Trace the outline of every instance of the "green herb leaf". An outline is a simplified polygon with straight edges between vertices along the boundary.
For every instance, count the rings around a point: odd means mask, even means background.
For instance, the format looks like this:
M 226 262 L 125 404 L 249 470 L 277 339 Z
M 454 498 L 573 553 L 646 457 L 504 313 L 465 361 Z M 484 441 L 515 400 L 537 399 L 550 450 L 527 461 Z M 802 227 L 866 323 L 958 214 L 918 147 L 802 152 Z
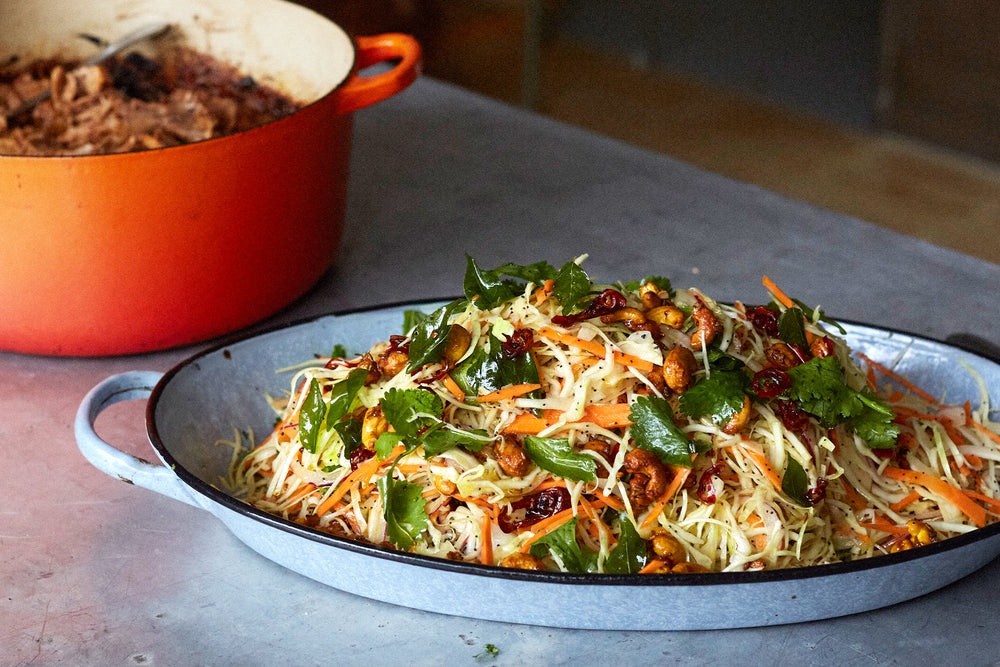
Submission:
M 890 407 L 873 394 L 866 391 L 861 393 L 859 397 L 864 406 L 861 412 L 852 418 L 851 424 L 856 434 L 871 448 L 878 449 L 893 448 L 897 446 L 901 428 L 893 422 L 895 415 Z
M 874 394 L 867 391 L 855 391 L 846 385 L 843 369 L 838 359 L 833 357 L 815 358 L 788 371 L 793 383 L 787 393 L 790 398 L 798 401 L 801 408 L 816 417 L 824 428 L 832 428 L 839 423 L 847 423 L 853 427 L 856 434 L 872 448 L 887 448 L 896 446 L 900 428 L 892 423 L 894 415 L 890 407 Z
M 426 364 L 436 362 L 441 359 L 447 339 L 448 322 L 452 316 L 466 307 L 466 300 L 460 299 L 443 306 L 428 316 L 421 318 L 413 315 L 409 318 L 414 321 L 413 329 L 407 329 L 410 333 L 409 359 L 407 366 L 407 371 L 412 371 Z
M 524 438 L 523 445 L 525 451 L 531 460 L 541 468 L 567 479 L 575 481 L 592 481 L 596 479 L 596 462 L 592 457 L 574 451 L 568 439 L 556 439 L 529 435 Z
M 684 433 L 674 423 L 673 411 L 665 399 L 653 396 L 639 396 L 632 405 L 629 418 L 633 423 L 629 430 L 636 446 L 654 452 L 664 463 L 686 467 L 692 467 L 692 455 L 695 449 Z
M 361 433 L 362 421 L 354 419 L 336 422 L 333 427 L 340 437 L 344 445 L 344 453 L 349 456 L 355 450 L 362 445 L 361 438 Z
M 534 542 L 530 548 L 530 553 L 538 558 L 544 558 L 550 552 L 559 559 L 567 571 L 575 573 L 584 573 L 596 571 L 597 553 L 581 547 L 577 540 L 576 535 L 577 518 L 574 517 L 555 530 L 548 533 Z
M 786 467 L 782 479 L 782 491 L 790 498 L 801 506 L 805 507 L 810 506 L 806 497 L 808 489 L 808 477 L 802 465 L 790 455 L 787 459 Z
M 851 391 L 846 385 L 842 366 L 835 356 L 816 358 L 787 370 L 793 384 L 788 391 L 789 398 L 798 401 L 801 408 L 807 412 L 816 416 L 824 427 L 830 428 L 836 425 L 841 417 L 849 416 L 851 409 Z
M 481 310 L 489 310 L 504 302 L 521 294 L 525 288 L 525 283 L 518 280 L 540 284 L 549 279 L 554 279 L 557 273 L 554 267 L 543 261 L 528 265 L 521 265 L 506 263 L 492 270 L 484 270 L 467 254 L 467 266 L 464 281 L 464 289 L 466 297 L 471 300 L 475 298 L 475 306 Z M 505 276 L 519 280 L 504 279 Z
M 803 349 L 808 350 L 808 344 L 804 326 L 805 318 L 802 310 L 797 308 L 788 308 L 779 316 L 778 325 L 779 337 L 786 343 L 797 345 Z
M 680 395 L 679 400 L 680 409 L 691 419 L 698 419 L 708 416 L 716 425 L 723 425 L 730 421 L 742 408 L 746 393 L 746 377 L 740 370 L 725 371 L 714 368 L 710 375 L 699 382 Z
M 841 334 L 846 335 L 846 330 L 836 321 L 826 316 L 822 310 L 810 307 L 801 301 L 793 298 L 793 302 L 797 304 L 805 313 L 809 313 L 811 317 L 815 312 L 820 321 L 824 322 L 833 326 L 839 330 Z
M 422 389 L 404 389 L 392 388 L 385 393 L 380 402 L 383 414 L 388 422 L 402 438 L 412 438 L 422 429 L 434 424 L 443 413 L 443 403 L 440 397 L 429 391 Z
M 404 441 L 404 437 L 400 434 L 396 432 L 387 431 L 379 435 L 374 444 L 373 448 L 378 460 L 383 461 L 389 457 L 395 447 Z
M 333 386 L 329 402 L 329 407 L 326 418 L 328 425 L 332 425 L 343 417 L 349 412 L 358 392 L 363 386 L 368 374 L 367 370 L 359 368 L 351 371 L 347 377 Z
M 571 261 L 562 266 L 554 280 L 553 294 L 560 303 L 564 314 L 569 312 L 585 297 L 590 293 L 592 284 L 588 275 L 579 265 Z
M 420 485 L 410 483 L 392 478 L 395 464 L 388 474 L 376 483 L 383 503 L 383 515 L 387 524 L 387 535 L 390 542 L 398 549 L 409 550 L 419 536 L 426 528 L 429 518 L 426 512 L 425 501 L 422 495 L 423 489 Z
M 345 347 L 339 343 L 334 346 L 330 356 L 337 359 L 342 359 L 347 356 L 347 352 Z
M 469 451 L 476 452 L 480 451 L 492 438 L 485 430 L 477 429 L 465 431 L 454 427 L 450 427 L 441 422 L 441 427 L 427 430 L 422 437 L 425 458 L 429 458 L 455 447 L 461 447 Z
M 539 382 L 539 373 L 533 357 L 529 352 L 524 352 L 511 359 L 504 355 L 502 349 L 503 344 L 496 336 L 490 335 L 485 345 L 476 349 L 470 356 L 452 371 L 451 376 L 458 386 L 473 400 L 476 395 L 489 393 L 509 385 Z M 541 396 L 541 390 L 536 390 L 526 395 L 533 398 Z
M 328 406 L 323 399 L 321 387 L 317 379 L 313 377 L 306 397 L 303 402 L 299 415 L 299 436 L 302 446 L 311 453 L 316 453 L 317 441 L 321 426 L 327 412 Z
M 492 644 L 488 643 L 483 646 L 483 651 L 473 656 L 476 660 L 491 658 L 497 656 L 500 652 L 498 648 Z
M 619 532 L 618 543 L 608 556 L 604 564 L 604 572 L 611 574 L 635 574 L 646 564 L 647 552 L 646 544 L 636 530 L 632 521 L 627 512 L 621 511 L 618 516 L 619 522 Z

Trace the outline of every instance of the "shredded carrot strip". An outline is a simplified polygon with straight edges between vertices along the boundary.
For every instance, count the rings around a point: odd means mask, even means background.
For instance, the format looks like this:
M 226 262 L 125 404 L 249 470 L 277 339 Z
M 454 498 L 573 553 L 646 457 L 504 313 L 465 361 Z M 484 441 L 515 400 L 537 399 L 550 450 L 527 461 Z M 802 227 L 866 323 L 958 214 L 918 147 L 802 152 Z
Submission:
M 766 458 L 763 453 L 756 450 L 746 445 L 741 443 L 741 451 L 747 455 L 754 463 L 758 468 L 762 474 L 764 474 L 776 489 L 781 489 L 781 481 L 776 472 Z
M 783 305 L 787 308 L 796 308 L 797 304 L 780 289 L 766 274 L 762 279 L 763 284 L 768 291 Z
M 460 402 L 464 402 L 466 397 L 465 393 L 448 373 L 445 373 L 441 379 L 442 383 L 449 392 Z
M 582 418 L 572 423 L 585 422 L 593 423 L 603 428 L 622 428 L 631 424 L 629 417 L 631 410 L 630 405 L 625 403 L 615 403 L 611 404 L 594 404 L 586 406 Z M 535 434 L 559 422 L 563 412 L 556 410 L 544 410 L 541 417 L 528 413 L 519 414 L 502 432 L 510 434 Z
M 488 565 L 493 564 L 493 552 L 492 529 L 493 519 L 491 513 L 485 511 L 481 526 L 481 563 Z
M 898 513 L 910 504 L 920 499 L 921 495 L 919 492 L 914 491 L 899 501 L 889 506 L 891 510 Z
M 546 279 L 543 284 L 543 286 L 537 289 L 535 293 L 535 306 L 539 305 L 545 301 L 554 289 L 554 279 Z
M 394 458 L 405 451 L 405 447 L 401 444 L 395 447 L 385 459 L 380 461 L 376 456 L 358 466 L 356 470 L 343 479 L 334 492 L 323 501 L 316 511 L 317 516 L 322 516 L 338 502 L 357 481 L 360 485 L 361 479 L 366 481 L 383 465 L 389 465 Z
M 296 502 L 301 500 L 310 494 L 317 488 L 316 484 L 310 482 L 296 490 L 288 499 L 285 503 L 290 507 Z
M 883 471 L 886 477 L 910 484 L 922 486 L 931 492 L 947 500 L 973 521 L 979 528 L 985 526 L 987 521 L 985 509 L 968 497 L 965 492 L 943 480 L 921 472 L 892 467 L 888 467 Z
M 998 444 L 1000 444 L 1000 436 L 991 430 L 975 420 L 971 420 L 970 423 L 973 428 L 994 441 Z
M 640 574 L 648 574 L 655 573 L 659 568 L 665 566 L 666 562 L 662 560 L 657 560 L 655 559 L 650 561 L 645 565 L 637 572 Z
M 540 327 L 539 334 L 543 337 L 561 343 L 565 345 L 582 349 L 598 357 L 607 358 L 607 348 L 599 343 L 585 340 L 575 336 L 557 331 L 549 327 Z M 613 350 L 612 355 L 615 362 L 621 365 L 632 367 L 647 373 L 653 370 L 654 364 L 638 357 Z
M 888 533 L 894 535 L 903 535 L 908 533 L 907 527 L 902 526 L 898 526 L 882 519 L 871 523 L 859 523 L 860 526 L 867 529 Z
M 536 383 L 527 383 L 525 384 L 511 385 L 489 393 L 477 396 L 476 400 L 480 402 L 494 402 L 512 399 L 534 391 L 541 388 L 541 385 Z
M 963 493 L 971 498 L 978 500 L 987 504 L 996 509 L 989 512 L 996 514 L 1000 511 L 1000 499 L 990 497 L 978 492 L 972 491 L 964 491 Z
M 640 528 L 647 528 L 653 524 L 662 512 L 667 502 L 674 496 L 684 483 L 691 472 L 691 468 L 683 467 L 673 467 L 673 478 L 661 497 L 658 499 L 653 508 L 643 521 Z
M 858 357 L 881 373 L 899 383 L 928 402 L 936 405 L 940 402 L 935 398 L 915 385 L 905 378 L 884 366 L 872 360 L 861 353 L 857 353 Z

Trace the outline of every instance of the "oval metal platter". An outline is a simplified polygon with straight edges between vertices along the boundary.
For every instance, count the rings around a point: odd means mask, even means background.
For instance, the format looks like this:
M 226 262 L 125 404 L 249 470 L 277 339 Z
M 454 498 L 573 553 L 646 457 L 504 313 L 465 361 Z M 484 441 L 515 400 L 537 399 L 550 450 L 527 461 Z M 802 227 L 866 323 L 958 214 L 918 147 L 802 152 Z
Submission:
M 259 554 L 321 583 L 371 599 L 423 610 L 480 619 L 566 628 L 660 630 L 737 628 L 817 620 L 881 608 L 937 590 L 982 567 L 1000 554 L 1000 523 L 916 550 L 854 562 L 776 571 L 658 575 L 593 575 L 516 571 L 397 552 L 324 534 L 257 510 L 220 490 L 231 456 L 231 448 L 213 443 L 232 439 L 235 430 L 269 433 L 275 416 L 262 397 L 288 390 L 290 375 L 279 371 L 317 355 L 328 355 L 336 343 L 357 354 L 401 329 L 404 310 L 417 308 L 429 312 L 441 303 L 421 303 L 334 314 L 218 345 L 188 359 L 164 375 L 134 374 L 140 378 L 111 380 L 102 397 L 97 387 L 81 407 L 77 425 L 78 445 L 90 461 L 104 471 L 203 508 L 221 520 L 235 536 Z M 910 377 L 920 387 L 951 402 L 981 403 L 981 387 L 972 369 L 995 396 L 1000 394 L 1000 365 L 966 349 L 907 334 L 845 323 L 851 348 Z M 126 475 L 118 451 L 96 439 L 85 423 L 112 401 L 147 396 L 147 435 L 164 466 L 135 463 Z

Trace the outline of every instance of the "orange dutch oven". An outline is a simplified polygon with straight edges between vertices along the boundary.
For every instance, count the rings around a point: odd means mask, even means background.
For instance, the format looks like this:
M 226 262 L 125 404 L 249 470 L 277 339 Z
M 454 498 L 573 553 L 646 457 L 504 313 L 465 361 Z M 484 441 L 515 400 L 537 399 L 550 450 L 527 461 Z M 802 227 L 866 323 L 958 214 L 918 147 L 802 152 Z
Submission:
M 110 41 L 139 26 L 166 19 L 174 26 L 166 39 L 209 54 L 306 105 L 289 117 L 236 135 L 183 146 L 125 154 L 70 157 L 0 157 L 0 349 L 38 354 L 87 356 L 144 352 L 196 342 L 236 330 L 272 314 L 305 292 L 330 267 L 342 235 L 352 131 L 352 113 L 403 90 L 419 75 L 420 47 L 412 37 L 397 34 L 351 38 L 338 25 L 301 6 L 279 0 L 22 0 L 4 4 L 0 63 L 16 56 L 23 63 L 44 57 L 86 58 L 96 49 L 78 34 L 96 34 Z M 360 69 L 393 61 L 373 76 L 359 76 Z M 164 43 L 139 48 L 151 56 Z

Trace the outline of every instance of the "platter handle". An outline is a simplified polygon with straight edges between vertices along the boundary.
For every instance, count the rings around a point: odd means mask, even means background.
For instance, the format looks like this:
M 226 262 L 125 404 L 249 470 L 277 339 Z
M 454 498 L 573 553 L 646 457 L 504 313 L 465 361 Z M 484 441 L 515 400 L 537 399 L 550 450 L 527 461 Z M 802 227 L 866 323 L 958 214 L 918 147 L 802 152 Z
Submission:
M 102 439 L 96 432 L 94 426 L 98 415 L 109 406 L 121 401 L 147 399 L 163 373 L 148 371 L 134 371 L 109 377 L 93 388 L 84 398 L 77 412 L 74 427 L 78 448 L 87 460 L 98 469 L 110 476 L 125 482 L 135 484 L 169 497 L 198 507 L 193 498 L 173 471 L 163 465 L 157 465 L 119 450 Z

